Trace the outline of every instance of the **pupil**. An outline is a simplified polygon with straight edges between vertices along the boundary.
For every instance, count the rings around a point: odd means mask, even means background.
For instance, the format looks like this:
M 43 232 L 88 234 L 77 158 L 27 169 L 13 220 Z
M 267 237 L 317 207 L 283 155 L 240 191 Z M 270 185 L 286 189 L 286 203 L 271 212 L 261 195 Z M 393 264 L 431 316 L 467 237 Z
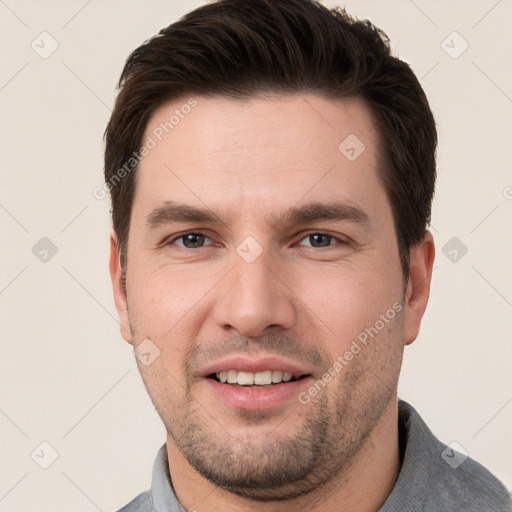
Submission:
M 319 247 L 320 246 L 322 247 L 329 246 L 329 242 L 330 236 L 322 234 L 312 234 L 314 235 L 310 235 L 310 242 L 311 240 L 313 246 Z M 327 243 L 323 244 L 322 244 L 320 240 L 320 244 L 315 245 L 315 243 L 321 239 L 322 236 Z
M 197 234 L 189 234 L 184 236 L 184 245 L 188 248 L 196 248 L 200 246 L 204 241 L 204 239 L 205 235 Z

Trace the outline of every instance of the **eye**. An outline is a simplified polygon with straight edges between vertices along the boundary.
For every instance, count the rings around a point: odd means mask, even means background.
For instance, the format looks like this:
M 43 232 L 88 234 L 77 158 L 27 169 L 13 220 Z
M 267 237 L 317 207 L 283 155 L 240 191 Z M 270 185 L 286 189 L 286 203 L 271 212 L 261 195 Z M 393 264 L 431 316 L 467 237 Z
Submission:
M 182 245 L 176 244 L 181 247 L 188 249 L 193 249 L 202 248 L 204 245 L 205 239 L 209 239 L 205 234 L 198 232 L 190 232 L 181 234 L 169 240 L 168 244 L 172 245 L 179 240 L 182 241 Z
M 338 241 L 340 244 L 345 245 L 349 243 L 346 241 L 328 234 L 327 233 L 315 232 L 316 233 L 311 233 L 305 237 L 301 239 L 301 241 L 305 240 L 309 240 L 312 247 L 317 248 L 328 247 L 332 245 L 330 241 Z M 305 244 L 299 243 L 300 246 Z
M 177 235 L 167 242 L 167 245 L 177 245 L 185 249 L 199 249 L 213 244 L 205 244 L 205 241 L 210 239 L 206 234 L 199 232 L 188 232 Z M 331 242 L 337 242 L 342 245 L 347 245 L 348 241 L 339 238 L 329 234 L 320 232 L 314 232 L 316 233 L 311 233 L 302 238 L 298 245 L 304 246 L 308 245 L 301 242 L 308 240 L 310 243 L 310 247 L 317 248 L 323 248 L 332 246 L 337 244 Z

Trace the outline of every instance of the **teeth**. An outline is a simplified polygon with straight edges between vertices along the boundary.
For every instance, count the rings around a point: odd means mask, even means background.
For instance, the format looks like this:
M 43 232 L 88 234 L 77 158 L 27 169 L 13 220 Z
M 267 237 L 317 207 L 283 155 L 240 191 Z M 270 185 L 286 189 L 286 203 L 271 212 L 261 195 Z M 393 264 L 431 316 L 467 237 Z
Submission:
M 243 371 L 231 370 L 218 372 L 216 374 L 216 378 L 222 383 L 236 384 L 245 386 L 262 385 L 267 385 L 284 382 L 288 382 L 293 378 L 293 374 L 289 372 L 285 372 L 277 370 L 268 370 L 255 373 Z
M 272 383 L 277 383 L 282 381 L 283 373 L 282 371 L 273 371 L 272 374 Z
M 250 372 L 240 371 L 238 372 L 238 376 L 237 383 L 240 385 L 253 385 L 254 383 L 254 374 Z
M 268 385 L 272 383 L 272 370 L 269 370 L 260 372 L 254 374 L 254 384 L 259 385 Z

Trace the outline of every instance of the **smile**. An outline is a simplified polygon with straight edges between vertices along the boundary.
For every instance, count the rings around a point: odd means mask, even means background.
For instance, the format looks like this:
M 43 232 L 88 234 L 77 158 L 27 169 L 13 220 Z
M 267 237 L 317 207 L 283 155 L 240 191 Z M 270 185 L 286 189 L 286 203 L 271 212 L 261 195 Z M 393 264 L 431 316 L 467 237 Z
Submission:
M 225 371 L 217 372 L 209 376 L 219 382 L 244 386 L 265 386 L 298 380 L 305 376 L 301 375 L 295 376 L 290 372 L 278 370 L 267 370 L 256 372 L 257 373 L 246 371 L 229 370 Z

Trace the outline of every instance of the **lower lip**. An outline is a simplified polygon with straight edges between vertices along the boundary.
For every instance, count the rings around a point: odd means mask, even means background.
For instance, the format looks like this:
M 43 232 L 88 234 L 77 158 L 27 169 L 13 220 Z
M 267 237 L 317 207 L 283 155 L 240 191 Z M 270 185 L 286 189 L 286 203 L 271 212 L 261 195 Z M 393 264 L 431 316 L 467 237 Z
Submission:
M 309 385 L 311 377 L 304 377 L 296 381 L 290 382 L 284 382 L 259 388 L 221 383 L 214 379 L 210 378 L 205 378 L 206 384 L 224 403 L 233 408 L 248 410 L 267 410 L 275 408 L 293 399 L 298 401 L 298 396 L 301 390 Z

